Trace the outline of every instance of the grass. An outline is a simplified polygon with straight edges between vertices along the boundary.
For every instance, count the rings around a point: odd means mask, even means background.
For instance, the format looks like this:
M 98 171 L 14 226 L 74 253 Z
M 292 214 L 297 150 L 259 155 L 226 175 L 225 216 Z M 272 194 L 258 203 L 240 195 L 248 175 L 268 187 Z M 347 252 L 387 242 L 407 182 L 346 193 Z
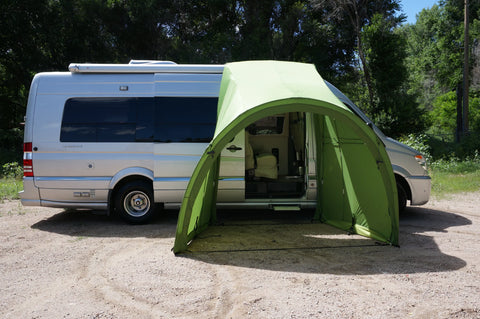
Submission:
M 18 192 L 22 190 L 23 190 L 23 182 L 20 180 L 13 178 L 1 178 L 0 181 L 0 201 L 8 200 L 19 199 L 19 197 Z
M 468 158 L 464 160 L 460 160 L 454 157 L 449 159 L 444 159 L 433 162 L 430 166 L 431 167 L 432 187 L 432 195 L 437 196 L 443 196 L 451 193 L 474 192 L 480 190 L 480 157 L 477 151 L 474 157 Z
M 480 170 L 472 172 L 460 173 L 454 173 L 441 171 L 437 171 L 433 170 L 431 173 L 432 181 L 432 195 L 438 197 L 442 197 L 448 194 L 480 191 Z

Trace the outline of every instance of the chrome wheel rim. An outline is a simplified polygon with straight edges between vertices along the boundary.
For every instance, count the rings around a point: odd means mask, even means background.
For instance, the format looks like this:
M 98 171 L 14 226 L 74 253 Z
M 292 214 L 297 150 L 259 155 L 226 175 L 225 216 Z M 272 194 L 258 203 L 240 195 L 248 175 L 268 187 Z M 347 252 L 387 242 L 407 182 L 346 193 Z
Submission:
M 144 215 L 149 211 L 151 203 L 149 198 L 147 194 L 141 191 L 133 191 L 128 194 L 127 195 L 124 200 L 124 208 L 128 215 L 135 217 L 140 217 Z

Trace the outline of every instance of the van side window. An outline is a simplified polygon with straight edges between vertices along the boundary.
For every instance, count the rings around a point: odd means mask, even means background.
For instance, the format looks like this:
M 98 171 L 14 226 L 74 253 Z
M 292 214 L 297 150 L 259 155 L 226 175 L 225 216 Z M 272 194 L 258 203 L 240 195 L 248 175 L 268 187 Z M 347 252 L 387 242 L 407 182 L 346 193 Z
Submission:
M 156 97 L 155 124 L 155 141 L 160 142 L 188 142 L 192 143 L 199 142 L 210 142 L 214 134 L 216 123 L 217 108 L 218 98 L 206 97 Z
M 71 98 L 66 101 L 63 115 L 60 138 L 60 142 L 188 142 L 192 143 L 199 142 L 211 142 L 215 130 L 218 98 L 204 97 L 162 97 L 150 98 L 144 97 L 138 98 L 130 97 L 128 98 Z
M 63 115 L 60 139 L 61 142 L 144 142 L 153 140 L 153 115 L 154 98 L 72 98 L 66 101 Z

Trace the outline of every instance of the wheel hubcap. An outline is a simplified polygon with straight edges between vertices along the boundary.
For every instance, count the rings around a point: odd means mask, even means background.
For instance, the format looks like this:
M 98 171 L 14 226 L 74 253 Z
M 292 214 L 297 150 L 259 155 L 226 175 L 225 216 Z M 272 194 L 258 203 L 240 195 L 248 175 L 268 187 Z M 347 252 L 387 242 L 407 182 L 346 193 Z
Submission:
M 148 196 L 144 192 L 138 191 L 133 191 L 126 196 L 124 200 L 124 207 L 126 212 L 130 215 L 134 217 L 140 217 L 149 211 L 150 207 L 150 200 Z

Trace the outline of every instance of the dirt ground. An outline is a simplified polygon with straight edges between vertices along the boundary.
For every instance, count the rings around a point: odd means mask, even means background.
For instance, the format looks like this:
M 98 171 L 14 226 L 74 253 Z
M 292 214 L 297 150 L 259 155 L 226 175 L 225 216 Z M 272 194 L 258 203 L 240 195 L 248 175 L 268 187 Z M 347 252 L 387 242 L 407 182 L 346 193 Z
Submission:
M 380 245 L 371 240 L 355 235 L 350 236 L 326 225 L 310 223 L 311 212 L 293 213 L 254 212 L 219 212 L 220 225 L 210 228 L 194 241 L 188 252 L 176 257 L 172 252 L 177 215 L 175 211 L 164 212 L 149 225 L 130 226 L 117 219 L 94 212 L 39 208 L 25 208 L 17 201 L 0 203 L 0 318 L 368 318 L 480 318 L 480 192 L 433 200 L 426 206 L 409 208 L 400 218 L 400 248 Z

